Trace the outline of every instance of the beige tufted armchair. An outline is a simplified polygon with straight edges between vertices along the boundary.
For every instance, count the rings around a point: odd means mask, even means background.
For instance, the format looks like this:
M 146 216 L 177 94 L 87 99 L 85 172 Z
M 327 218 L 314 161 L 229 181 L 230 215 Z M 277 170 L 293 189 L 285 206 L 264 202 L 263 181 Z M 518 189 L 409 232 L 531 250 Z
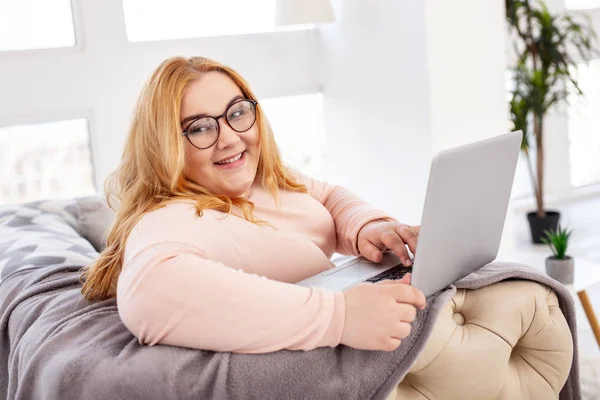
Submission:
M 569 374 L 573 355 L 573 345 L 570 330 L 558 304 L 557 296 L 550 288 L 534 282 L 514 280 L 497 283 L 477 290 L 460 290 L 442 311 L 424 350 L 405 378 L 389 396 L 388 400 L 429 400 L 474 399 L 511 400 L 519 399 L 538 400 L 556 399 Z

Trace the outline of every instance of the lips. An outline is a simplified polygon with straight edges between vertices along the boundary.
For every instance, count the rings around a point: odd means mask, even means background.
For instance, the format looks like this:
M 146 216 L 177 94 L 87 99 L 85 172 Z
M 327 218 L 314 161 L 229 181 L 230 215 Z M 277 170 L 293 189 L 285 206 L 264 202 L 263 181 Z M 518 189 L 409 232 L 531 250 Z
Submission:
M 235 162 L 241 158 L 244 152 L 245 151 L 241 152 L 223 159 L 219 161 L 215 162 L 215 164 L 220 165 L 224 165 Z

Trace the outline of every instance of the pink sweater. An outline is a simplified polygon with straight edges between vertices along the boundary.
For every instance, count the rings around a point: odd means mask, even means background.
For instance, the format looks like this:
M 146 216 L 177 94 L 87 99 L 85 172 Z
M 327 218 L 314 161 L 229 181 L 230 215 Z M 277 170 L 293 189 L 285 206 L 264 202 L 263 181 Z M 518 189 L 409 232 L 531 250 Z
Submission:
M 333 186 L 302 176 L 299 181 L 307 185 L 310 194 L 280 191 L 280 209 L 266 189 L 254 184 L 247 198 L 255 204 L 254 215 L 277 228 L 258 226 L 237 216 L 206 209 L 202 217 L 197 217 L 192 203 L 181 201 L 146 214 L 133 229 L 126 243 L 122 272 L 118 278 L 117 295 L 118 309 L 123 322 L 142 344 L 165 344 L 209 350 L 242 353 L 265 353 L 282 349 L 305 350 L 340 344 L 345 320 L 345 304 L 343 292 L 297 286 L 292 284 L 332 267 L 330 258 L 334 252 L 358 255 L 357 236 L 360 228 L 368 222 L 390 216 L 373 208 L 344 188 Z

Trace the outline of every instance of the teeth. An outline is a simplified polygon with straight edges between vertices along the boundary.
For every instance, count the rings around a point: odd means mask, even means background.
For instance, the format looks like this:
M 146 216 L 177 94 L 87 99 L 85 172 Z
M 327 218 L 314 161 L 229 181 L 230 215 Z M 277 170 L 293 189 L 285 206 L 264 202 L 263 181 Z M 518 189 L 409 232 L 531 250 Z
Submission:
M 216 163 L 222 165 L 234 162 L 240 159 L 242 155 L 242 153 L 241 153 L 236 156 L 226 160 L 218 162 Z

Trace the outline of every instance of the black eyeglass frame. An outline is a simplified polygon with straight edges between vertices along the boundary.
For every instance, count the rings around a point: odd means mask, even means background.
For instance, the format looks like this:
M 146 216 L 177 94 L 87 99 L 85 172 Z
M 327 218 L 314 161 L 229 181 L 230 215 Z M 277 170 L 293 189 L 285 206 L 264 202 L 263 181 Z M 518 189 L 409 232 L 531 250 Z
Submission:
M 201 116 L 192 120 L 188 123 L 186 128 L 181 135 L 185 136 L 192 146 L 198 149 L 208 149 L 216 144 L 220 136 L 220 124 L 219 120 L 224 117 L 228 126 L 233 130 L 239 133 L 245 132 L 251 129 L 255 125 L 257 115 L 256 108 L 258 101 L 251 99 L 241 99 L 231 104 L 224 113 L 218 116 Z M 217 125 L 217 135 L 214 142 L 210 145 L 206 147 L 199 147 L 194 144 L 188 135 L 187 131 L 195 122 L 204 118 L 211 118 L 215 120 Z M 254 119 L 251 125 L 246 129 L 241 131 L 234 128 L 228 120 L 227 118 L 227 114 L 232 107 L 241 102 L 249 102 L 253 104 L 254 108 Z

